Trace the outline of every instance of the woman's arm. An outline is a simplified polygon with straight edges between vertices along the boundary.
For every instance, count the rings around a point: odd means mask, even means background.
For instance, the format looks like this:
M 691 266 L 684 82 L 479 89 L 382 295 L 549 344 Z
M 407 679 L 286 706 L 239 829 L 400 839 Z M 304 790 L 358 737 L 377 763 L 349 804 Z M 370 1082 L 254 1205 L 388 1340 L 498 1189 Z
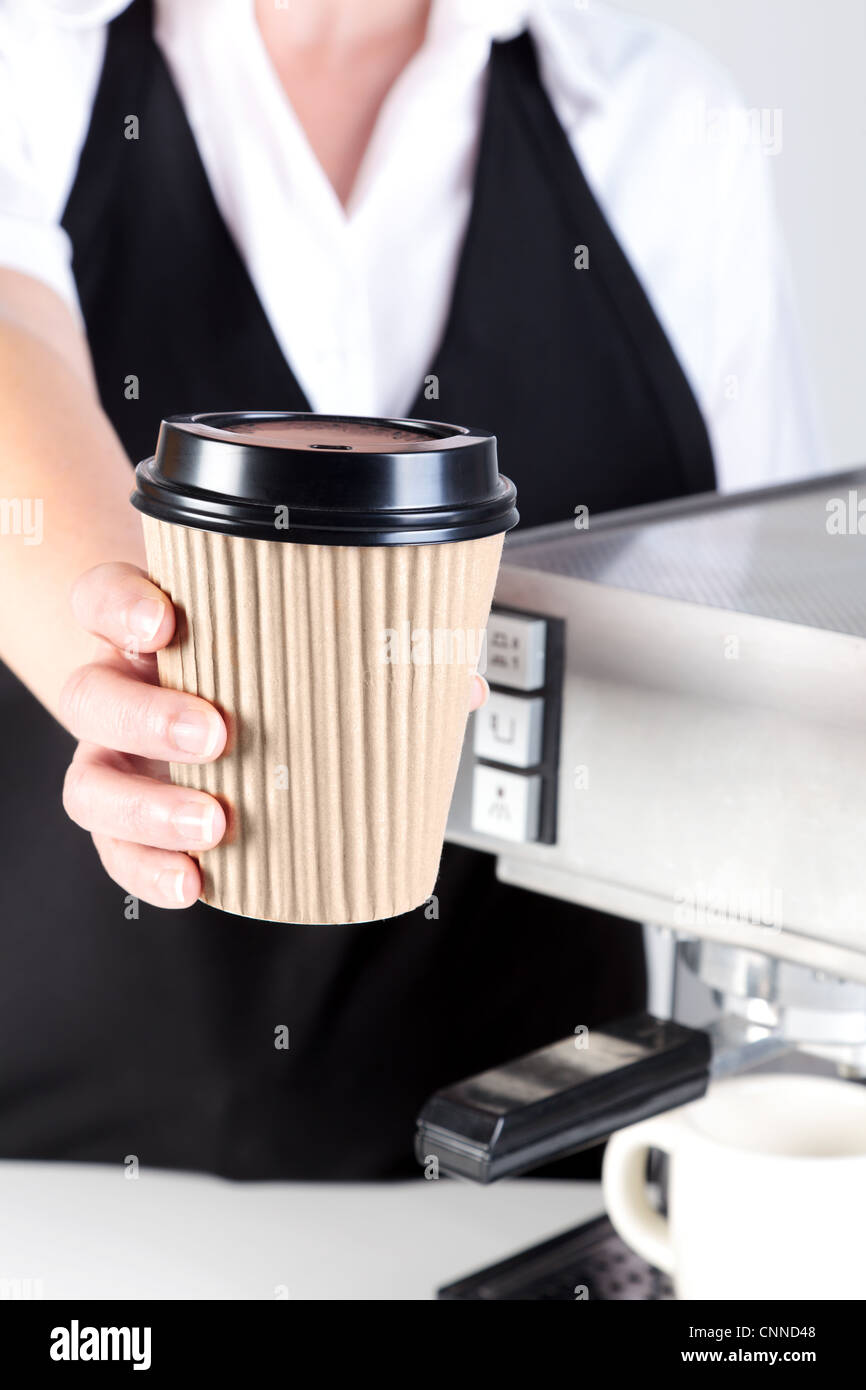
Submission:
M 49 287 L 27 276 L 0 269 L 0 617 L 0 656 L 80 741 L 64 785 L 64 804 L 73 821 L 90 831 L 107 872 L 126 890 L 155 905 L 181 907 L 194 902 L 200 891 L 199 869 L 186 851 L 208 848 L 223 836 L 226 820 L 218 802 L 206 794 L 172 786 L 167 779 L 167 761 L 205 762 L 221 754 L 226 732 L 219 712 L 197 697 L 158 688 L 155 652 L 171 640 L 175 619 L 170 601 L 145 577 L 141 521 L 129 502 L 132 479 L 129 461 L 99 404 L 86 342 L 70 310 Z
M 50 288 L 28 276 L 0 268 L 0 593 L 0 655 L 48 708 L 60 717 L 60 692 L 73 669 L 94 657 L 95 642 L 70 618 L 69 597 L 75 577 L 100 562 L 121 557 L 139 566 L 145 563 L 140 521 L 128 501 L 132 485 L 130 464 L 98 401 L 86 340 L 71 311 Z M 28 523 L 31 535 L 20 533 Z

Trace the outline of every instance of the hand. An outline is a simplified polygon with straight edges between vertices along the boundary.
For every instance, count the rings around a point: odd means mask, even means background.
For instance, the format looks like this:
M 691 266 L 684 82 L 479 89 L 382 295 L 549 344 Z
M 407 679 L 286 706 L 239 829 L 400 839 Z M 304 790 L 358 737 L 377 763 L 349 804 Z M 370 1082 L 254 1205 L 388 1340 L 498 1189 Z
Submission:
M 110 877 L 135 898 L 162 908 L 189 907 L 201 893 L 200 870 L 188 853 L 215 847 L 226 831 L 225 813 L 217 800 L 206 793 L 170 784 L 168 762 L 206 763 L 218 758 L 225 746 L 227 733 L 221 714 L 202 698 L 159 687 L 155 652 L 172 641 L 176 620 L 170 600 L 134 565 L 111 562 L 87 571 L 73 587 L 72 602 L 76 620 L 99 640 L 97 659 L 72 673 L 60 696 L 63 722 L 80 741 L 64 782 L 63 804 L 71 820 L 90 832 L 102 863 Z
M 206 793 L 170 784 L 168 763 L 207 763 L 221 756 L 228 732 L 219 711 L 199 697 L 159 687 L 155 653 L 171 641 L 175 627 L 174 611 L 168 598 L 135 566 L 119 562 L 100 565 L 82 575 L 73 588 L 72 600 L 76 621 L 100 640 L 97 660 L 73 672 L 64 687 L 60 702 L 63 722 L 80 741 L 64 782 L 63 805 L 71 820 L 90 832 L 105 870 L 125 891 L 142 901 L 164 908 L 189 907 L 201 893 L 201 871 L 189 852 L 209 849 L 219 843 L 227 826 L 221 803 Z M 483 677 L 474 676 L 470 701 L 472 711 L 484 703 L 489 691 Z

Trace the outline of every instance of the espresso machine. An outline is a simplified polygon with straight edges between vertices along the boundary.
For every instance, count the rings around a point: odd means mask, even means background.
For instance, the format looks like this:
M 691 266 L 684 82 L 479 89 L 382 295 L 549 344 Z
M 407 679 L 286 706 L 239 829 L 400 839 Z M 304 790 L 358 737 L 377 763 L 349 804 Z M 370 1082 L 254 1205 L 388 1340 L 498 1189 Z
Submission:
M 430 1096 L 418 1119 L 416 1155 L 428 1172 L 484 1183 L 525 1172 L 603 1140 L 617 1129 L 701 1096 L 711 1080 L 752 1068 L 819 1069 L 862 1082 L 866 1070 L 866 468 L 729 496 L 707 495 L 516 533 L 508 540 L 487 635 L 486 667 L 491 699 L 470 721 L 449 820 L 448 839 L 495 855 L 501 881 L 628 918 L 647 934 L 653 1011 L 586 1032 L 577 1017 L 573 1035 Z M 440 1297 L 474 1299 L 561 1298 L 583 1281 L 598 1298 L 671 1296 L 664 1278 L 630 1254 L 603 1218 L 440 1291 Z

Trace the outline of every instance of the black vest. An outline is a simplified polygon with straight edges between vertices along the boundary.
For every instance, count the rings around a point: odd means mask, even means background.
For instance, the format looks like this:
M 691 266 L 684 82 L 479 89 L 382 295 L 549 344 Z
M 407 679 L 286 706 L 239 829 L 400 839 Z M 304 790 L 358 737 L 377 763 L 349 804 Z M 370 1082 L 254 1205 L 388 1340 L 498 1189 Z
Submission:
M 489 858 L 447 846 L 437 887 L 438 919 L 419 911 L 384 923 L 328 928 L 253 923 L 198 906 L 180 915 L 142 906 L 139 919 L 126 919 L 124 894 L 103 875 L 89 839 L 64 819 L 58 795 L 72 743 L 8 676 L 7 713 L 17 728 L 2 754 L 2 779 L 27 785 L 26 806 L 2 811 L 9 866 L 0 888 L 0 1154 L 119 1161 L 132 1152 L 145 1164 L 205 1169 L 239 1177 L 381 1177 L 412 1171 L 413 1118 L 427 1094 L 452 1080 L 644 1003 L 643 960 L 637 927 L 499 885 Z M 473 202 L 444 337 L 426 374 L 438 381 L 438 398 L 421 382 L 409 414 L 480 426 L 498 434 L 502 470 L 516 481 L 523 526 L 564 519 L 581 503 L 596 512 L 713 488 L 715 475 L 705 425 L 670 344 L 580 170 L 539 79 L 532 41 L 526 36 L 493 47 Z M 150 4 L 137 0 L 110 25 L 105 62 L 86 143 L 64 218 L 102 402 L 133 461 L 151 452 L 162 416 L 185 411 L 310 408 L 276 340 L 214 201 L 187 120 L 152 34 Z M 138 116 L 138 140 L 125 139 L 127 116 Z M 289 1050 L 273 1045 L 281 1024 L 289 1029 Z M 126 399 L 125 381 L 138 377 L 139 399 Z M 587 247 L 588 269 L 574 267 L 578 246 Z

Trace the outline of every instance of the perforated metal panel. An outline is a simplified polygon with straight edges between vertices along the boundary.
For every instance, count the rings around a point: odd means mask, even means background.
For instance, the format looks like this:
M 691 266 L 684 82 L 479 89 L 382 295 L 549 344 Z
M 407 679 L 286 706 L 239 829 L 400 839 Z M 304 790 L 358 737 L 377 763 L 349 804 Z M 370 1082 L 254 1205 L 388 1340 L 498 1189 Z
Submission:
M 570 525 L 537 529 L 522 541 L 518 532 L 506 551 L 506 563 L 638 592 L 866 637 L 866 469 L 821 478 L 793 489 L 762 490 L 732 498 L 701 499 L 591 520 L 587 531 Z M 863 497 L 863 535 L 857 531 L 859 498 Z

